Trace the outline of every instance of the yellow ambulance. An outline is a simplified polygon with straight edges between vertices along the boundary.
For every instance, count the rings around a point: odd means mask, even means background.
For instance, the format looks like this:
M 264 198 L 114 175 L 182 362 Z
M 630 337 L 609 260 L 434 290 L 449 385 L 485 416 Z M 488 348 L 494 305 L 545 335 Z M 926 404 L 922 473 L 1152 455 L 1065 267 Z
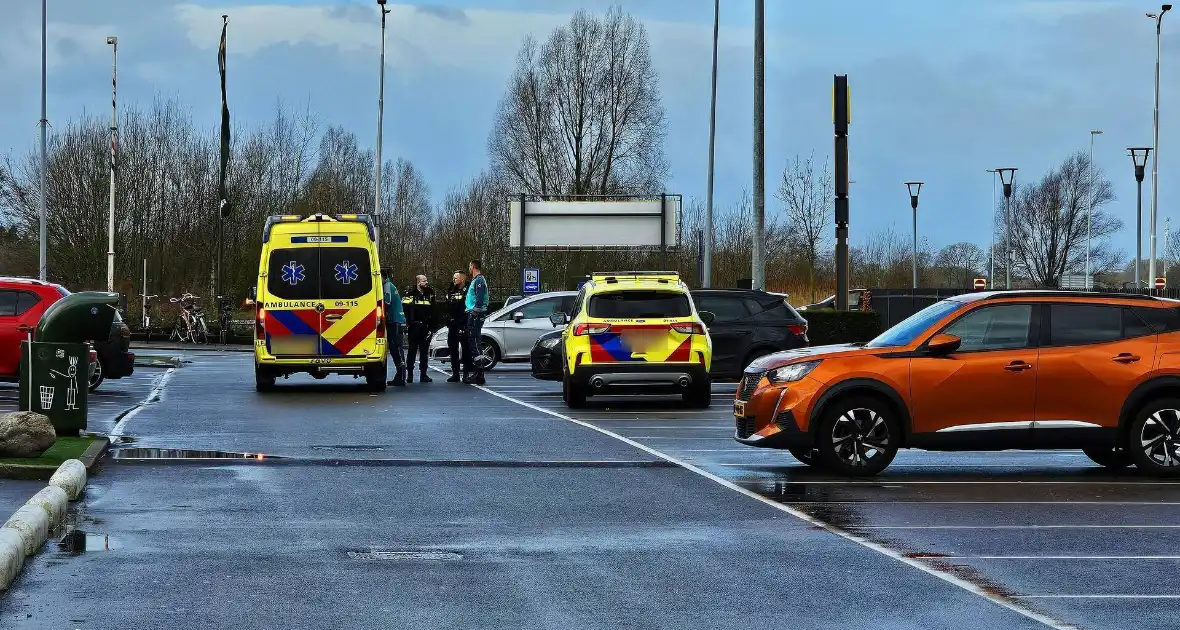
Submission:
M 370 391 L 383 391 L 386 386 L 386 328 L 375 227 L 369 215 L 345 214 L 330 215 L 316 214 L 305 217 L 290 215 L 269 217 L 265 225 L 256 291 L 255 366 L 257 391 L 273 390 L 277 378 L 304 372 L 320 380 L 333 373 L 363 377 Z

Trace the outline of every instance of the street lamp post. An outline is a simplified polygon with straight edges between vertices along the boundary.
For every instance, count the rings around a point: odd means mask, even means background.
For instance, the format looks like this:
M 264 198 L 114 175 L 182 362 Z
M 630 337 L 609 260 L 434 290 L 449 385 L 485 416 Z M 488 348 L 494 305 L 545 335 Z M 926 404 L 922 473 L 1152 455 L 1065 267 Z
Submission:
M 991 245 L 989 251 L 989 282 L 991 290 L 995 290 L 995 270 L 994 265 L 995 243 L 995 223 L 994 218 L 996 190 L 995 184 L 996 180 L 995 174 L 999 171 L 995 169 L 987 169 L 984 171 L 992 175 L 992 199 L 989 214 L 989 219 L 991 235 Z
M 1158 155 L 1159 121 L 1160 79 L 1160 54 L 1161 26 L 1163 15 L 1172 8 L 1172 4 L 1162 4 L 1159 13 L 1148 13 L 1146 16 L 1156 21 L 1156 54 L 1154 84 L 1153 146 L 1152 165 L 1152 197 L 1150 211 L 1149 280 L 1154 285 L 1156 273 L 1156 242 L 1158 195 Z
M 994 169 L 999 175 L 1003 188 L 1003 193 L 1005 200 L 1005 282 L 1006 290 L 1011 290 L 1011 266 L 1012 260 L 1011 247 L 1012 225 L 1011 199 L 1016 168 L 1012 167 Z
M 39 192 L 38 196 L 39 216 L 39 279 L 47 282 L 47 233 L 46 184 L 47 150 L 46 128 L 48 124 L 46 109 L 46 0 L 42 0 L 42 56 L 41 79 L 41 117 L 39 122 L 40 134 Z
M 764 15 L 764 0 L 754 0 L 754 111 L 753 116 L 754 128 L 753 151 L 753 210 L 754 216 L 752 253 L 752 289 L 765 290 L 765 143 L 765 123 L 764 119 L 765 97 L 765 66 L 764 43 L 765 28 Z
M 713 243 L 713 204 L 716 109 L 718 52 L 719 18 L 719 0 L 715 0 L 714 12 L 710 112 L 706 210 L 703 251 L 703 267 L 701 275 L 701 288 L 711 288 L 712 259 Z
M 107 263 L 107 292 L 114 292 L 115 252 L 115 196 L 116 174 L 117 135 L 116 96 L 117 56 L 117 37 L 110 36 L 105 39 L 107 44 L 112 46 L 112 111 L 110 129 L 111 134 L 109 164 L 110 172 Z
M 1152 151 L 1152 147 L 1128 147 L 1128 153 L 1132 158 L 1135 169 L 1135 177 L 1137 184 L 1137 214 L 1135 238 L 1136 244 L 1136 252 L 1134 272 L 1134 279 L 1136 290 L 1142 287 L 1140 275 L 1141 274 L 1142 252 L 1142 208 L 1143 194 L 1142 187 L 1145 174 L 1145 169 L 1147 158 Z
M 920 191 L 924 182 L 917 181 L 905 183 L 909 193 L 911 206 L 913 213 L 913 238 L 912 261 L 912 289 L 918 288 L 918 274 L 917 265 L 918 249 L 917 226 L 917 211 Z
M 382 157 L 383 113 L 383 101 L 385 62 L 385 51 L 386 15 L 392 11 L 385 7 L 387 0 L 377 0 L 381 14 L 381 40 L 377 128 L 375 178 L 375 192 L 374 221 L 380 226 L 382 205 L 382 172 L 383 168 Z
M 1085 285 L 1087 290 L 1092 290 L 1092 275 L 1091 258 L 1092 248 L 1091 244 L 1092 234 L 1091 226 L 1092 222 L 1092 214 L 1094 203 L 1094 171 L 1093 158 L 1095 137 L 1102 134 L 1103 130 L 1090 130 L 1090 137 L 1089 173 L 1088 182 L 1089 201 L 1088 205 L 1087 218 L 1086 257 L 1085 273 L 1086 275 Z

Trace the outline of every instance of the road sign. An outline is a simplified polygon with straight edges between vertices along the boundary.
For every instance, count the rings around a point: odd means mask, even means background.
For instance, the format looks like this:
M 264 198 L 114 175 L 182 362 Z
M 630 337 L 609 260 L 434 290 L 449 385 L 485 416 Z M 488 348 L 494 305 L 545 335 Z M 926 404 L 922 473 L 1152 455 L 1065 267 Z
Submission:
M 1156 278 L 1154 282 L 1154 288 L 1158 290 L 1163 290 L 1166 286 L 1166 278 Z
M 523 293 L 527 294 L 540 293 L 540 270 L 536 268 L 525 268 L 523 271 L 522 285 L 523 283 Z
M 973 286 L 975 290 L 982 290 L 986 288 L 986 279 L 982 278 L 975 278 L 973 281 Z

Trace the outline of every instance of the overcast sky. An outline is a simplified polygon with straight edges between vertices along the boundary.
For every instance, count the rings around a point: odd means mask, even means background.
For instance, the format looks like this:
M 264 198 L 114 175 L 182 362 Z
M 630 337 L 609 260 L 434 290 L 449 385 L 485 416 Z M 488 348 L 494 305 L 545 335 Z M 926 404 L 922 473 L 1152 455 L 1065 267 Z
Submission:
M 848 73 L 853 97 L 851 152 L 853 242 L 890 223 L 908 234 L 910 219 L 904 180 L 924 179 L 918 229 L 937 246 L 968 239 L 986 247 L 992 184 L 986 168 L 1016 166 L 1020 180 L 1038 177 L 1073 151 L 1088 149 L 1091 129 L 1101 129 L 1094 160 L 1114 182 L 1117 199 L 1111 208 L 1127 225 L 1115 244 L 1134 255 L 1135 187 L 1127 146 L 1151 144 L 1154 25 L 1144 14 L 1159 3 L 1130 0 L 990 0 L 981 3 L 938 0 L 767 0 L 767 191 L 770 210 L 781 169 L 792 156 L 831 153 L 831 75 Z M 223 0 L 49 0 L 48 119 L 56 125 L 85 112 L 106 115 L 109 107 L 110 35 L 119 36 L 119 101 L 147 107 L 155 96 L 176 97 L 212 129 L 218 122 L 216 53 L 222 13 L 229 14 L 229 99 L 236 126 L 266 122 L 278 101 L 314 112 L 321 125 L 344 124 L 370 146 L 375 136 L 379 32 L 378 8 L 371 0 L 302 0 L 238 2 Z M 384 153 L 409 158 L 425 173 L 435 199 L 485 167 L 487 132 L 523 35 L 544 36 L 578 7 L 604 11 L 611 3 L 604 0 L 436 0 L 390 4 Z M 619 4 L 647 23 L 669 123 L 666 150 L 673 168 L 667 191 L 703 199 L 706 173 L 712 3 L 707 0 L 625 0 Z M 716 203 L 730 205 L 752 184 L 752 0 L 722 0 L 717 155 Z M 6 95 L 0 120 L 0 153 L 22 154 L 36 146 L 39 114 L 40 13 L 34 0 L 0 0 L 0 92 Z M 1164 20 L 1160 181 L 1161 238 L 1164 217 L 1180 215 L 1180 13 Z

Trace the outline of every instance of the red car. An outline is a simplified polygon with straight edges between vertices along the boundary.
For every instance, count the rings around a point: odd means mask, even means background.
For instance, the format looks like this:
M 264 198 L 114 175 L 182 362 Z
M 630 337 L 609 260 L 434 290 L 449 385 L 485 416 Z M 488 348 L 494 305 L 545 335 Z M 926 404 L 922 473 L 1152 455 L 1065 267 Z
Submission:
M 15 381 L 19 379 L 21 341 L 27 339 L 29 331 L 36 327 L 45 311 L 50 305 L 71 292 L 59 285 L 34 279 L 0 277 L 0 381 Z M 130 332 L 117 313 L 109 339 L 93 341 L 90 355 L 91 365 L 89 385 L 92 392 L 106 378 L 115 379 L 132 375 L 135 355 L 128 351 Z

